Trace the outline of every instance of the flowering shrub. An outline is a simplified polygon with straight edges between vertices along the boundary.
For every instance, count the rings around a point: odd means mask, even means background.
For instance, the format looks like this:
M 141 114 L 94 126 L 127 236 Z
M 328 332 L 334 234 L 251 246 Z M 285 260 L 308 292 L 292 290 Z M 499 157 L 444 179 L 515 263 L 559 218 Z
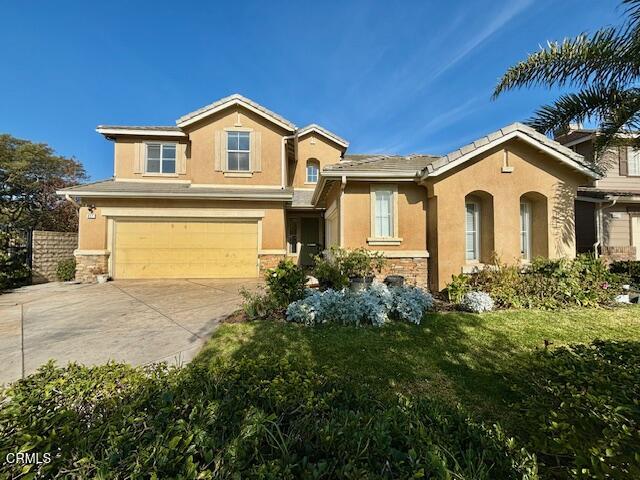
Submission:
M 416 324 L 420 324 L 424 312 L 433 308 L 433 297 L 428 293 L 416 287 L 397 287 L 392 289 L 393 293 L 393 309 L 395 314 L 399 319 Z
M 484 292 L 474 292 L 465 293 L 460 304 L 461 309 L 469 312 L 478 313 L 490 311 L 494 309 L 494 303 L 490 295 Z
M 346 290 L 337 291 L 330 289 L 323 292 L 317 291 L 310 294 L 301 300 L 292 303 L 287 307 L 286 316 L 288 321 L 299 323 L 309 326 L 327 323 L 333 323 L 358 326 L 363 324 L 377 326 L 381 326 L 389 321 L 390 316 L 419 325 L 423 313 L 434 305 L 431 295 L 415 287 L 397 287 L 390 290 L 386 285 L 379 283 L 374 283 L 369 289 L 358 292 Z
M 313 274 L 318 280 L 322 287 L 340 290 L 349 285 L 349 279 L 353 277 L 364 277 L 371 276 L 381 271 L 386 262 L 382 254 L 361 248 L 353 250 L 347 250 L 333 245 L 332 247 L 314 258 L 315 265 L 313 270 Z
M 303 298 L 305 289 L 306 280 L 306 276 L 303 270 L 289 259 L 285 259 L 280 261 L 276 267 L 268 270 L 265 274 L 265 279 L 269 292 L 276 304 L 280 305 L 283 309 L 292 302 Z

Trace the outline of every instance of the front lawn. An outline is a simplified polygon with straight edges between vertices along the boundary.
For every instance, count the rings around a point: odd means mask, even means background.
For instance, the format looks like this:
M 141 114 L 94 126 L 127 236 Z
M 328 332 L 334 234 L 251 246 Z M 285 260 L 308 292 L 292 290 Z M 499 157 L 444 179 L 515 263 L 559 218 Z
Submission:
M 393 322 L 380 327 L 305 326 L 267 321 L 221 325 L 195 361 L 179 370 L 159 366 L 137 367 L 115 364 L 94 367 L 49 365 L 0 393 L 0 458 L 14 458 L 17 451 L 50 456 L 50 461 L 25 465 L 7 462 L 0 464 L 0 478 L 224 478 L 320 478 L 423 478 L 447 480 L 470 480 L 595 478 L 640 479 L 640 307 L 559 311 L 504 311 L 481 315 L 452 312 L 427 315 L 420 326 Z M 590 343 L 565 349 L 562 344 Z M 545 340 L 553 343 L 544 354 Z
M 552 342 L 551 348 L 570 343 L 588 343 L 595 339 L 628 340 L 640 341 L 640 306 L 627 308 L 605 309 L 580 309 L 560 311 L 537 311 L 533 310 L 501 311 L 479 315 L 457 312 L 427 314 L 421 325 L 396 322 L 380 328 L 358 328 L 327 325 L 319 328 L 305 328 L 297 324 L 264 322 L 224 324 L 215 333 L 196 361 L 203 362 L 224 358 L 263 358 L 271 362 L 286 357 L 314 368 L 329 369 L 339 375 L 343 383 L 364 386 L 377 396 L 389 397 L 399 393 L 435 397 L 451 404 L 457 403 L 488 421 L 506 421 L 511 412 L 509 408 L 509 383 L 504 375 L 512 375 L 519 363 L 525 368 L 531 351 L 544 348 L 545 340 Z

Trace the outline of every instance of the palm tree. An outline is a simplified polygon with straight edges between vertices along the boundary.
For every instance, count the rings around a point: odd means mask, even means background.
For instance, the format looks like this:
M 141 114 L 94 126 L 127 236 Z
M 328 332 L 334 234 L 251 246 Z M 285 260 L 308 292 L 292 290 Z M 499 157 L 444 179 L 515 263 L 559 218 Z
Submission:
M 627 18 L 621 26 L 603 28 L 590 35 L 584 34 L 559 42 L 550 42 L 543 48 L 507 70 L 495 88 L 493 95 L 494 100 L 505 91 L 525 87 L 539 86 L 554 87 L 573 87 L 575 92 L 562 95 L 552 104 L 541 107 L 527 123 L 539 131 L 547 134 L 553 132 L 565 133 L 571 123 L 583 124 L 586 120 L 596 123 L 601 134 L 597 137 L 597 148 L 601 152 L 610 145 L 623 142 L 640 147 L 640 138 L 622 140 L 627 132 L 639 130 L 640 123 L 640 0 L 621 0 Z

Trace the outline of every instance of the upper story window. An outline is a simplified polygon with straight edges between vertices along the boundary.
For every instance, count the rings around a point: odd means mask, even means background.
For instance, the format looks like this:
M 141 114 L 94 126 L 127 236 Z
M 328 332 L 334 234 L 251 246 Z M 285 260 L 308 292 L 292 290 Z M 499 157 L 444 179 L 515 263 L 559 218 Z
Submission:
M 640 149 L 633 148 L 629 148 L 627 153 L 628 171 L 628 176 L 640 176 Z
M 227 134 L 227 170 L 232 171 L 250 171 L 250 132 L 236 131 L 229 131 Z
M 319 171 L 319 164 L 315 161 L 311 160 L 307 162 L 306 169 L 306 183 L 317 183 L 318 179 Z
M 478 203 L 474 202 L 466 202 L 465 207 L 465 257 L 467 261 L 479 261 L 480 249 L 480 208 Z
M 171 174 L 176 174 L 176 143 L 146 143 L 146 173 Z

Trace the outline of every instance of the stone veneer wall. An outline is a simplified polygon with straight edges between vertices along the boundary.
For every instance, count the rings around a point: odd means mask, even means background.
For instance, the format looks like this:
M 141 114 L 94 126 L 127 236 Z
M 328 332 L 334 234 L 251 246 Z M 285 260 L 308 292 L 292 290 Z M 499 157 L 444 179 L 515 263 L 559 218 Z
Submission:
M 75 252 L 76 264 L 76 280 L 85 283 L 92 283 L 96 281 L 96 270 L 101 269 L 105 274 L 108 270 L 108 261 L 109 253 L 91 253 Z
M 53 281 L 57 281 L 56 270 L 59 262 L 63 260 L 73 258 L 78 242 L 78 234 L 74 232 L 37 231 L 33 231 L 32 242 L 32 283 L 43 283 Z
M 280 260 L 284 259 L 287 256 L 283 254 L 259 254 L 259 269 L 260 277 L 262 278 L 267 270 L 276 267 Z
M 608 263 L 616 261 L 636 260 L 636 246 L 606 246 L 602 248 L 602 252 L 601 257 Z
M 406 258 L 387 258 L 385 267 L 381 273 L 375 277 L 382 282 L 387 275 L 401 275 L 405 277 L 405 284 L 417 286 L 423 288 L 428 289 L 427 258 L 410 257 Z

